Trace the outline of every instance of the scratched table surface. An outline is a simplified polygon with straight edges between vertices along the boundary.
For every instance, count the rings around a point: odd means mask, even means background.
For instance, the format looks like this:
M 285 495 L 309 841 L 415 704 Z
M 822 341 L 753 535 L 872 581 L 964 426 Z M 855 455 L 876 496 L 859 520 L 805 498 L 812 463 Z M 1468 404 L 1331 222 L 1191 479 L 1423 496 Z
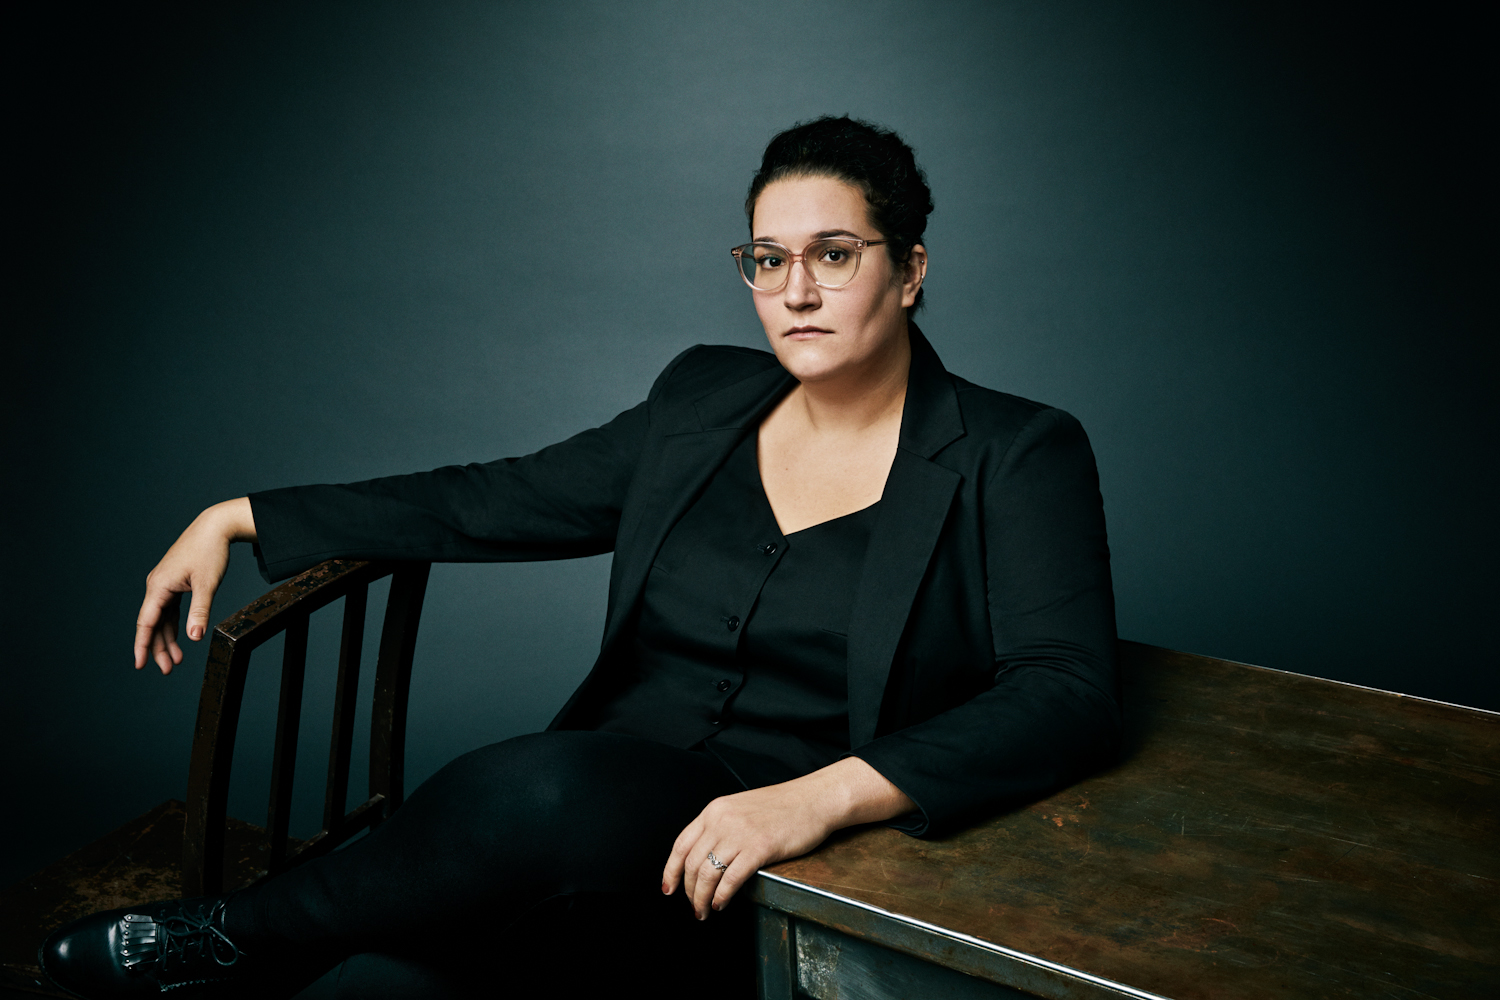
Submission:
M 942 840 L 922 841 L 882 828 L 861 830 L 768 871 L 782 878 L 1152 994 L 1180 1000 L 1283 997 L 1438 998 L 1500 996 L 1500 802 L 1500 715 L 1132 643 L 1122 643 L 1128 737 L 1124 762 L 1046 800 Z

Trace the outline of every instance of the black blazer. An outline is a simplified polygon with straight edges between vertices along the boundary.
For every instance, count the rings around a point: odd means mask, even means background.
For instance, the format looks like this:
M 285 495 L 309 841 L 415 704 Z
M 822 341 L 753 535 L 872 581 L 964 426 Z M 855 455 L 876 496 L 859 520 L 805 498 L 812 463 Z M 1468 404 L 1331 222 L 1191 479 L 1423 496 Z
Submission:
M 1120 733 L 1113 604 L 1104 520 L 1093 456 L 1081 424 L 1060 410 L 974 385 L 949 373 L 914 325 L 911 369 L 897 453 L 887 481 L 851 617 L 847 649 L 851 748 L 917 802 L 918 813 L 894 824 L 914 834 L 933 834 L 1047 793 L 1104 762 L 1117 748 Z M 528 456 L 351 484 L 301 487 L 252 494 L 262 572 L 275 581 L 334 557 L 454 561 L 512 561 L 574 557 L 613 551 L 607 620 L 596 666 L 553 721 L 552 728 L 586 728 L 616 679 L 648 571 L 662 541 L 724 459 L 796 383 L 769 352 L 699 345 L 680 354 L 658 377 L 646 400 L 608 423 Z

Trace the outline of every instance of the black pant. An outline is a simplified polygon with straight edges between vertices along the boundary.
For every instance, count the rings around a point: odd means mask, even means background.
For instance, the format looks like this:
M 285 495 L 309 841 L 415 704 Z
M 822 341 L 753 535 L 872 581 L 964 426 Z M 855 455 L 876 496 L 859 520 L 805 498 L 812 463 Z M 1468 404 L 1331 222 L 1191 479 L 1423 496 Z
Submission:
M 361 996 L 381 996 L 379 978 L 404 979 L 399 994 L 414 997 L 424 975 L 431 980 L 431 995 L 442 995 L 441 983 L 472 976 L 510 993 L 513 978 L 537 972 L 521 966 L 541 960 L 550 935 L 533 925 L 563 911 L 584 911 L 584 931 L 575 926 L 566 933 L 595 937 L 578 943 L 573 962 L 610 973 L 618 987 L 620 971 L 599 969 L 601 957 L 620 959 L 618 944 L 652 928 L 642 946 L 659 945 L 660 955 L 641 957 L 665 969 L 726 946 L 697 929 L 681 893 L 668 900 L 660 897 L 660 875 L 675 837 L 712 798 L 742 789 L 735 777 L 712 756 L 622 734 L 562 731 L 524 736 L 475 750 L 451 762 L 418 788 L 392 817 L 364 839 L 247 891 L 230 903 L 231 929 L 254 939 L 277 939 L 332 960 L 361 955 L 345 967 L 361 984 L 346 991 Z

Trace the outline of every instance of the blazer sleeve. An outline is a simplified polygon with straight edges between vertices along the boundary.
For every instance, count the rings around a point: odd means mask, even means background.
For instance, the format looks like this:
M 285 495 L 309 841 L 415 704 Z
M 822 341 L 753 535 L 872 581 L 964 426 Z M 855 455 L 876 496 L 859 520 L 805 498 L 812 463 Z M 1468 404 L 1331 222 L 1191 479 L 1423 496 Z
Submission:
M 579 557 L 613 551 L 623 503 L 650 430 L 653 406 L 663 387 L 689 351 L 677 357 L 658 378 L 647 400 L 602 425 L 529 455 L 346 484 L 300 486 L 250 494 L 258 538 L 256 552 L 262 574 L 271 582 L 296 574 L 332 557 L 460 562 L 525 561 Z
M 1032 801 L 1082 777 L 1117 754 L 1121 736 L 1114 610 L 1103 509 L 1094 457 L 1083 429 L 1073 417 L 1054 408 L 1037 412 L 1017 436 L 982 489 L 982 508 L 987 594 L 995 656 L 992 685 L 964 703 L 853 750 L 916 801 L 918 812 L 891 825 L 915 835 L 938 835 L 988 815 Z

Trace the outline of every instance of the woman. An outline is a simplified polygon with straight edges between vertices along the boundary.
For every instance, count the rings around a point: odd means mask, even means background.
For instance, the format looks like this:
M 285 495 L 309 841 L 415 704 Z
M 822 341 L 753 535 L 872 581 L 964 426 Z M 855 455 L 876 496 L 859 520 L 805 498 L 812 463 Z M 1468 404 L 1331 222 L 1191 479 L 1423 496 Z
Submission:
M 909 316 L 921 303 L 930 194 L 910 148 L 892 133 L 848 118 L 823 118 L 780 133 L 768 146 L 746 202 L 752 242 L 733 251 L 774 353 L 698 346 L 671 362 L 644 402 L 605 425 L 523 458 L 353 484 L 277 490 L 220 504 L 200 514 L 152 572 L 137 626 L 136 667 L 152 658 L 164 673 L 182 660 L 176 636 L 179 595 L 192 592 L 186 632 L 200 640 L 233 541 L 253 541 L 268 579 L 283 578 L 333 556 L 461 561 L 546 559 L 614 551 L 606 629 L 598 663 L 547 731 L 477 750 L 443 768 L 366 840 L 230 898 L 167 903 L 95 916 L 54 935 L 42 959 L 57 982 L 88 998 L 155 992 L 214 995 L 330 964 L 347 954 L 398 950 L 440 925 L 494 926 L 546 898 L 581 892 L 627 892 L 659 876 L 663 894 L 682 890 L 699 920 L 724 906 L 759 867 L 811 850 L 838 828 L 881 821 L 923 837 L 1055 789 L 1107 758 L 1118 741 L 1113 609 L 1103 517 L 1093 457 L 1079 423 L 1055 409 L 975 386 L 948 373 Z

